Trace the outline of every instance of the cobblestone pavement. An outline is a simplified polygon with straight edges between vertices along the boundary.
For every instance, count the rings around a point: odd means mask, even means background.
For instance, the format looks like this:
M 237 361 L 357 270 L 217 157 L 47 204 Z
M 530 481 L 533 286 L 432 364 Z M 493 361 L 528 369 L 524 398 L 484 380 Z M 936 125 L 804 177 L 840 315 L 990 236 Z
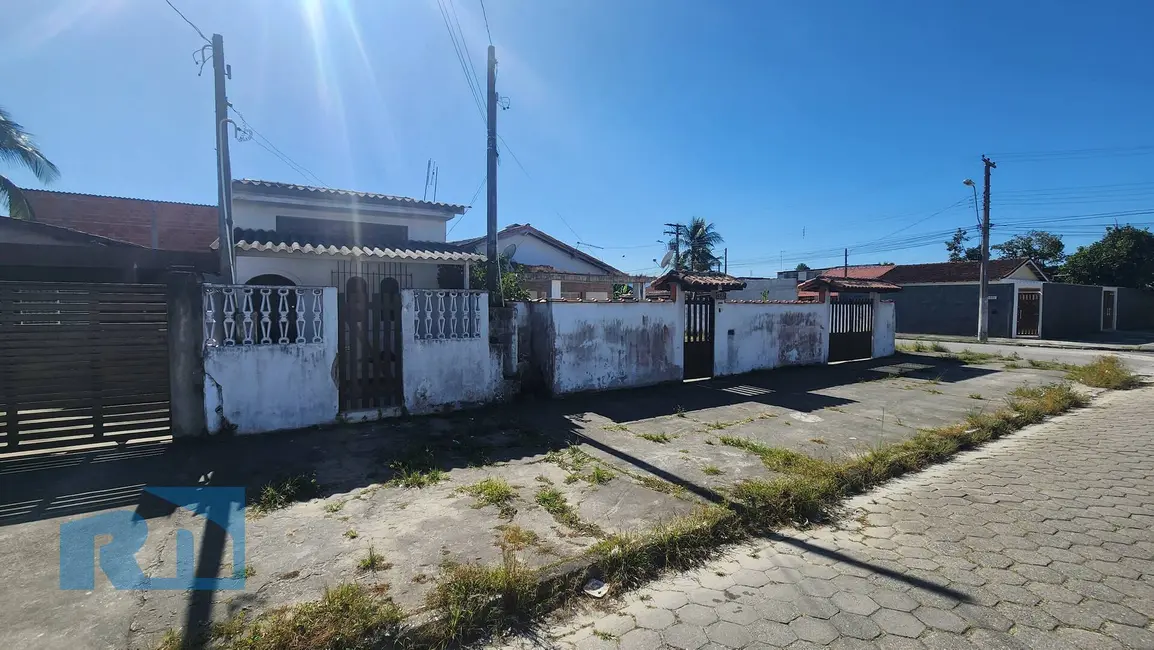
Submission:
M 792 648 L 1154 648 L 1154 402 L 1154 387 L 1107 395 L 1091 407 L 1026 430 L 945 464 L 850 500 L 850 517 L 835 527 L 786 532 L 777 538 L 742 546 L 698 571 L 668 577 L 624 597 L 615 612 L 584 613 L 510 642 L 510 647 L 613 648 Z

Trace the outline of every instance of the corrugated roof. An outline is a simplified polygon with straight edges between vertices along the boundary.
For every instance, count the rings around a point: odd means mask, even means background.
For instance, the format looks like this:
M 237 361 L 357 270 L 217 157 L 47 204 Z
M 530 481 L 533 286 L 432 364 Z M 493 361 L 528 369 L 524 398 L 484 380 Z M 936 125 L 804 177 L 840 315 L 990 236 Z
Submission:
M 980 261 L 965 261 L 922 264 L 900 265 L 896 266 L 881 276 L 882 280 L 896 284 L 939 283 L 956 282 L 978 282 L 980 278 Z M 1012 274 L 1025 264 L 1030 264 L 1032 269 L 1044 279 L 1044 274 L 1027 258 L 990 259 L 989 268 L 989 276 L 991 280 L 1000 280 Z
M 369 192 L 319 187 L 252 179 L 239 179 L 233 181 L 234 188 L 237 186 L 259 188 L 265 191 L 271 190 L 283 193 L 311 196 L 320 195 L 334 195 L 395 205 L 431 208 L 446 210 L 450 210 L 456 214 L 463 214 L 470 206 L 423 200 L 412 198 Z
M 861 265 L 845 267 L 831 267 L 820 271 L 822 276 L 837 277 L 843 277 L 865 279 L 878 279 L 894 267 L 893 263 L 887 265 Z
M 674 270 L 666 273 L 653 281 L 649 286 L 654 289 L 662 289 L 667 288 L 672 284 L 679 284 L 685 289 L 690 290 L 713 291 L 730 291 L 745 288 L 746 282 L 727 274 L 715 272 L 695 272 Z
M 830 291 L 851 293 L 858 292 L 891 292 L 900 291 L 901 287 L 886 281 L 871 279 L 837 277 L 833 276 L 820 276 L 806 281 L 798 285 L 799 292 L 817 291 L 824 288 Z
M 380 242 L 334 242 L 318 236 L 302 236 L 270 230 L 234 228 L 235 247 L 246 251 L 302 253 L 324 255 L 360 256 L 399 259 L 450 261 L 484 261 L 486 257 L 480 254 L 461 251 L 453 245 L 445 242 L 408 241 L 403 245 Z

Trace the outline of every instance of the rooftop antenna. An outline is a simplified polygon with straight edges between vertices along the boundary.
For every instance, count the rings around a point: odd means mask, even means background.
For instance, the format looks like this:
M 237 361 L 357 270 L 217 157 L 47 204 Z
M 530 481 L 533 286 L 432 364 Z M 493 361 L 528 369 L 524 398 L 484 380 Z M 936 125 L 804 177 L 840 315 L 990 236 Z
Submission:
M 672 260 L 673 256 L 673 251 L 666 251 L 665 255 L 662 258 L 659 265 L 662 270 L 666 269 L 670 264 Z

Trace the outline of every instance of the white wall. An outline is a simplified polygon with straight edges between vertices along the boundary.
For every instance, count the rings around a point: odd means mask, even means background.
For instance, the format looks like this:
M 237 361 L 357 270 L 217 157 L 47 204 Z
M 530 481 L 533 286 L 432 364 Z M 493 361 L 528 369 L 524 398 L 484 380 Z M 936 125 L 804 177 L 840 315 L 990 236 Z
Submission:
M 531 304 L 532 312 L 534 354 L 544 367 L 545 381 L 554 395 L 585 391 L 627 388 L 681 380 L 684 373 L 684 306 L 679 303 L 575 303 L 551 302 Z
M 503 251 L 509 244 L 516 244 L 517 248 L 512 258 L 516 263 L 531 265 L 547 265 L 564 272 L 588 274 L 602 274 L 607 273 L 603 268 L 593 265 L 533 236 L 520 233 L 498 236 L 498 250 Z M 486 244 L 482 241 L 473 248 L 475 252 L 484 253 Z
M 480 318 L 481 337 L 466 339 L 416 339 L 416 320 L 415 291 L 405 289 L 402 293 L 402 378 L 404 406 L 410 414 L 431 413 L 447 407 L 456 408 L 466 405 L 495 401 L 500 395 L 503 380 L 500 355 L 489 346 L 488 294 L 482 291 Z
M 237 250 L 236 278 L 237 284 L 245 284 L 252 278 L 265 274 L 278 274 L 291 280 L 298 286 L 333 286 L 333 272 L 338 268 L 338 259 L 328 255 L 322 255 L 299 253 L 288 253 L 274 254 L 254 252 L 246 252 Z M 403 272 L 412 275 L 412 288 L 423 289 L 439 289 L 437 277 L 437 264 L 429 263 L 404 262 L 401 266 Z M 369 266 L 376 265 L 386 262 L 373 260 L 365 263 Z M 387 263 L 387 267 L 397 268 L 398 263 Z
M 727 300 L 762 300 L 762 290 L 767 292 L 766 300 L 797 300 L 797 281 L 787 278 L 739 278 L 747 283 L 746 288 L 738 291 L 730 291 L 726 293 Z
M 740 304 L 718 302 L 715 322 L 714 376 L 730 375 L 791 365 L 824 364 L 828 358 L 828 333 L 829 305 L 816 303 L 796 304 Z
M 288 203 L 267 202 L 256 198 L 235 193 L 233 204 L 233 224 L 237 227 L 275 230 L 277 216 L 283 216 L 340 221 L 357 221 L 369 223 L 407 226 L 410 240 L 444 242 L 446 238 L 446 220 L 455 215 L 431 216 L 418 215 L 400 208 L 393 210 L 376 206 L 356 212 L 349 209 L 313 207 Z
M 323 291 L 323 343 L 215 346 L 204 348 L 205 381 L 205 414 L 209 433 L 220 433 L 225 419 L 236 427 L 236 433 L 243 434 L 307 427 L 335 421 L 339 406 L 334 368 L 337 354 L 337 322 L 336 289 L 329 287 Z
M 874 303 L 873 353 L 874 358 L 893 355 L 896 350 L 896 312 L 895 303 L 891 301 L 882 301 Z

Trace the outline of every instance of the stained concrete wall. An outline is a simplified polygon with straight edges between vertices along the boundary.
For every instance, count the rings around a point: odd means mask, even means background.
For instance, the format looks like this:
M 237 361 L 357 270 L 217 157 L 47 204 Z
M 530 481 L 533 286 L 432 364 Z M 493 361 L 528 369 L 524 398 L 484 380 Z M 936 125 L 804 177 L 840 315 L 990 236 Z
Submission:
M 896 310 L 894 302 L 887 300 L 875 303 L 874 308 L 873 341 L 873 358 L 892 356 L 896 350 Z
M 806 304 L 748 304 L 721 302 L 716 307 L 714 349 L 714 376 L 738 374 L 784 366 L 820 364 L 828 360 L 828 337 L 829 305 L 812 303 Z
M 977 332 L 979 288 L 977 283 L 959 284 L 904 285 L 901 291 L 890 295 L 895 305 L 897 331 L 906 334 L 933 334 L 975 336 Z M 989 333 L 990 337 L 1010 337 L 1012 333 L 1012 320 L 1014 316 L 1014 284 L 990 284 L 989 289 L 990 300 Z
M 651 385 L 668 381 L 680 381 L 683 377 L 684 328 L 683 306 L 680 302 L 598 303 L 543 302 L 530 304 L 530 321 L 532 329 L 532 363 L 537 366 L 544 387 L 554 395 L 594 390 L 606 390 Z
M 1116 330 L 1142 330 L 1149 331 L 1154 330 L 1154 291 L 1122 287 L 1117 289 L 1116 324 Z
M 480 338 L 458 339 L 417 339 L 415 294 L 414 290 L 402 290 L 402 378 L 404 407 L 410 414 L 421 414 L 495 401 L 501 397 L 502 383 L 502 356 L 490 346 L 488 294 L 482 291 L 480 320 L 481 334 Z
M 1047 339 L 1074 339 L 1101 332 L 1102 310 L 1102 286 L 1055 283 L 1044 283 L 1042 287 L 1041 308 L 1041 324 L 1040 337 Z
M 335 421 L 339 406 L 335 367 L 337 356 L 337 289 L 329 287 L 323 290 L 323 343 L 216 346 L 204 347 L 204 407 L 207 430 L 214 434 L 226 429 L 226 422 L 236 427 L 234 433 L 245 434 L 306 427 Z

